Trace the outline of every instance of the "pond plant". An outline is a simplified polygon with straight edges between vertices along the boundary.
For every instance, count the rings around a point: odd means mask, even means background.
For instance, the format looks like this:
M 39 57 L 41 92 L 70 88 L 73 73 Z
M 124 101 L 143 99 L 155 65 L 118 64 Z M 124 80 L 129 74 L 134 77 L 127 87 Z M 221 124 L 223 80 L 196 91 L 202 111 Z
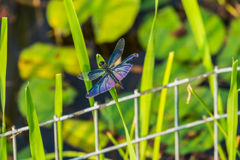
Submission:
M 79 95 L 87 100 L 91 106 L 96 106 L 95 100 L 105 92 L 109 91 L 116 105 L 110 106 L 100 110 L 99 123 L 99 150 L 109 145 L 109 140 L 115 145 L 127 141 L 127 148 L 117 149 L 123 160 L 129 159 L 134 160 L 138 158 L 142 160 L 149 159 L 158 160 L 165 154 L 170 155 L 174 154 L 174 135 L 170 134 L 154 138 L 153 143 L 146 141 L 140 142 L 140 155 L 137 155 L 131 142 L 135 128 L 134 113 L 134 100 L 119 102 L 119 98 L 130 94 L 118 92 L 123 87 L 122 80 L 128 87 L 130 82 L 124 82 L 128 73 L 141 73 L 141 81 L 134 86 L 142 92 L 161 86 L 166 86 L 176 78 L 181 79 L 196 76 L 203 73 L 214 71 L 214 63 L 222 67 L 228 67 L 232 64 L 232 73 L 219 75 L 220 82 L 229 83 L 230 91 L 220 86 L 217 99 L 219 114 L 224 114 L 225 109 L 228 115 L 226 119 L 216 120 L 212 113 L 213 99 L 215 88 L 213 74 L 205 81 L 201 79 L 193 81 L 190 85 L 179 85 L 179 94 L 181 98 L 178 105 L 186 107 L 179 110 L 180 123 L 184 124 L 201 119 L 206 114 L 213 118 L 220 132 L 219 137 L 218 152 L 222 160 L 229 159 L 234 160 L 239 157 L 238 114 L 238 60 L 231 60 L 239 58 L 240 34 L 240 16 L 239 11 L 223 0 L 216 2 L 233 18 L 224 24 L 219 16 L 199 6 L 197 0 L 182 0 L 181 4 L 186 18 L 181 17 L 179 11 L 171 6 L 173 2 L 169 0 L 141 1 L 137 0 L 111 1 L 98 1 L 92 0 L 74 1 L 70 0 L 56 1 L 52 0 L 47 4 L 46 13 L 47 21 L 52 28 L 56 44 L 48 44 L 40 42 L 35 43 L 24 49 L 19 56 L 18 65 L 21 78 L 28 81 L 23 83 L 18 94 L 18 108 L 22 116 L 26 118 L 29 129 L 29 145 L 20 151 L 18 159 L 54 159 L 55 155 L 44 148 L 44 138 L 38 123 L 53 119 L 57 122 L 57 145 L 59 159 L 82 156 L 89 152 L 93 152 L 95 148 L 94 139 L 94 128 L 92 120 L 80 119 L 68 119 L 63 122 L 59 120 L 64 111 L 63 107 L 74 103 L 78 94 L 76 88 L 64 80 L 65 73 L 84 80 L 87 96 Z M 174 92 L 172 88 L 164 88 L 159 92 L 142 95 L 139 100 L 140 108 L 140 138 L 166 130 L 174 126 Z M 206 122 L 206 124 L 179 131 L 181 149 L 179 154 L 183 157 L 194 152 L 203 152 L 212 148 L 214 136 L 212 123 Z M 6 116 L 6 84 L 7 62 L 7 48 L 12 46 L 8 41 L 8 19 L 3 16 L 1 26 L 0 51 L 0 82 L 2 114 L 2 122 L 1 129 L 4 134 L 8 129 L 8 120 Z M 109 43 L 119 40 L 107 64 L 102 55 L 96 53 L 97 69 L 91 71 L 90 62 L 94 51 L 88 45 L 92 43 L 87 41 L 83 35 L 83 31 L 86 21 L 91 21 L 95 42 L 99 45 L 99 49 L 105 51 L 104 43 Z M 141 23 L 135 33 L 140 47 L 146 51 L 145 56 L 141 50 L 121 60 L 126 37 L 125 33 L 133 27 L 133 23 L 139 12 L 143 13 L 154 8 L 154 12 L 147 15 L 141 19 Z M 8 139 L 3 136 L 0 140 L 0 160 L 8 159 L 10 153 Z M 70 34 L 75 48 L 63 45 L 63 39 Z M 136 58 L 143 60 L 143 66 L 134 65 L 127 62 Z M 81 151 L 64 150 L 64 142 L 72 147 Z M 102 78 L 92 87 L 92 80 L 102 76 Z M 192 94 L 189 104 L 185 105 L 187 97 Z M 226 145 L 226 152 L 221 142 L 225 139 Z M 99 159 L 107 159 L 104 154 L 100 154 Z M 50 124 L 45 126 L 49 130 L 54 126 Z M 93 155 L 90 159 L 96 159 Z M 110 101 L 109 98 L 103 101 Z M 129 44 L 125 44 L 128 49 Z

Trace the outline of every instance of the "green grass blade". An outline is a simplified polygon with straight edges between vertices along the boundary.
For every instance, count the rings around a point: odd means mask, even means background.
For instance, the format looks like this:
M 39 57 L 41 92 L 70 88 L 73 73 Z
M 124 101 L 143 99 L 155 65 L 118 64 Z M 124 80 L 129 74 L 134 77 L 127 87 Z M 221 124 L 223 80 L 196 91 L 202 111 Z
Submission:
M 130 139 L 134 138 L 133 137 L 133 136 L 135 129 L 135 119 L 133 119 L 133 121 L 130 132 Z M 123 158 L 124 160 L 128 160 L 128 157 L 129 151 L 127 150 Z
M 116 105 L 118 109 L 125 131 L 126 139 L 128 144 L 128 148 L 130 156 L 130 160 L 135 160 L 136 158 L 135 151 L 134 153 L 133 145 L 132 145 L 128 130 L 125 123 L 120 109 L 120 105 L 119 105 L 117 93 L 115 87 L 114 87 L 108 91 L 110 92 L 110 93 L 116 103 Z M 97 54 L 96 57 L 97 63 L 99 68 L 100 68 L 102 67 L 98 64 L 102 61 L 106 62 L 105 61 L 102 57 L 101 55 Z
M 162 90 L 160 95 L 160 99 L 158 112 L 156 128 L 156 133 L 159 132 L 161 132 L 162 128 L 164 113 L 166 99 L 167 93 L 167 88 L 166 88 Z M 174 56 L 174 52 L 170 52 L 168 59 L 167 65 L 165 71 L 163 82 L 163 86 L 168 84 L 169 82 L 170 75 L 171 71 L 172 64 Z M 161 136 L 159 136 L 154 139 L 153 157 L 152 159 L 154 160 L 158 160 L 159 158 L 160 146 Z
M 209 110 L 204 102 L 196 93 L 191 87 L 190 84 L 187 89 L 188 89 L 188 91 L 192 93 L 197 99 L 200 103 L 205 109 L 208 113 L 213 119 L 217 124 L 220 130 L 223 134 L 226 140 L 230 139 L 229 138 L 228 135 L 223 128 L 214 117 L 210 110 Z M 236 147 L 234 150 L 236 154 L 237 153 L 240 158 L 240 153 L 237 149 Z M 231 140 L 235 142 L 236 138 L 233 140 Z M 189 103 L 188 101 L 190 100 L 188 100 L 187 103 Z
M 218 152 L 221 158 L 221 160 L 227 160 L 227 159 L 222 148 L 220 144 L 218 144 Z M 213 126 L 208 122 L 206 122 L 207 127 L 210 133 L 213 140 L 214 140 L 214 135 Z M 205 119 L 206 119 L 206 115 L 205 117 L 202 118 Z
M 62 78 L 61 74 L 56 74 L 56 81 L 55 98 L 55 114 L 58 116 L 56 117 L 61 117 L 62 115 Z M 59 160 L 62 160 L 63 158 L 63 147 L 62 130 L 62 121 L 58 121 L 57 124 L 58 141 Z
M 199 50 L 202 56 L 203 61 L 203 65 L 205 66 L 207 72 L 209 72 L 213 71 L 213 66 L 210 53 L 209 47 L 207 41 L 207 36 L 205 31 L 203 22 L 200 11 L 199 6 L 197 2 L 197 0 L 182 0 L 183 6 L 190 24 L 192 30 Z M 214 76 L 212 75 L 213 76 L 209 76 L 209 83 L 212 95 L 214 95 Z M 219 103 L 218 109 L 221 110 L 222 110 L 222 102 L 219 92 L 218 94 L 218 105 Z M 221 119 L 220 121 L 224 128 L 225 128 L 225 123 L 226 125 L 225 119 Z
M 65 5 L 70 27 L 72 33 L 73 39 L 77 54 L 78 59 L 82 72 L 85 72 L 90 71 L 90 65 L 88 56 L 85 44 L 84 39 L 80 25 L 74 8 L 72 0 L 64 0 Z M 92 87 L 92 82 L 90 81 L 85 81 L 84 80 L 87 91 Z M 94 98 L 89 98 L 89 102 L 92 107 L 94 104 Z
M 238 100 L 237 81 L 237 72 L 238 60 L 234 61 L 232 67 L 233 69 L 231 75 L 231 84 L 227 102 L 227 115 L 228 113 L 227 121 L 228 137 L 227 147 L 228 149 L 229 159 L 234 160 L 236 159 L 236 151 L 235 153 L 236 147 L 235 145 L 236 141 L 237 129 L 238 121 L 238 117 L 237 113 L 238 109 Z
M 118 145 L 118 143 L 114 138 L 110 132 L 106 132 L 106 133 L 108 137 L 114 145 Z M 121 156 L 124 157 L 125 153 L 124 154 L 123 148 L 118 148 L 118 151 Z
M 6 78 L 7 60 L 7 18 L 3 17 L 5 18 L 2 18 L 1 32 L 0 51 L 0 82 L 1 96 L 2 114 L 2 133 L 4 133 L 6 132 L 5 115 L 6 94 Z M 7 160 L 7 137 L 3 137 L 1 138 L 0 155 L 0 159 L 3 160 Z
M 218 97 L 218 113 L 221 114 L 219 115 L 224 114 L 224 109 L 222 104 L 222 100 L 220 95 L 220 91 L 219 90 Z M 226 132 L 227 128 L 226 130 L 227 127 L 227 124 L 226 119 L 221 119 L 219 120 L 221 125 Z
M 155 13 L 154 18 L 152 24 L 151 31 L 149 36 L 147 48 L 145 57 L 144 62 L 143 71 L 142 73 L 141 86 L 140 88 L 141 92 L 152 89 L 153 85 L 153 76 L 155 60 L 154 49 L 154 34 L 155 22 L 157 15 L 158 0 L 155 0 Z M 147 94 L 140 97 L 140 122 L 141 128 L 140 135 L 142 136 L 146 136 L 148 135 L 149 127 L 149 118 L 151 106 L 151 103 L 153 94 Z M 145 159 L 145 153 L 147 146 L 147 141 L 144 141 L 140 143 L 140 159 L 143 160 Z
M 42 140 L 40 129 L 36 112 L 33 102 L 31 93 L 29 84 L 28 84 L 25 89 L 25 99 L 27 111 L 27 120 L 29 127 L 29 137 L 31 153 L 33 159 L 36 160 L 45 160 L 45 156 L 44 149 L 43 145 Z
M 126 140 L 127 140 L 128 148 L 130 156 L 130 160 L 136 160 L 136 156 L 134 151 L 133 146 L 131 142 L 130 136 L 127 128 L 125 123 L 121 112 L 120 107 L 118 100 L 118 98 L 115 87 L 113 87 L 113 88 L 109 90 L 109 91 L 113 98 L 116 103 L 116 105 L 118 109 L 123 125 L 125 130 Z
M 197 0 L 182 0 L 183 6 L 190 24 L 192 30 L 198 47 L 202 55 L 203 61 L 203 63 L 205 67 L 207 72 L 209 72 L 213 71 L 213 66 L 210 54 L 209 46 L 208 46 L 206 33 L 205 31 L 203 22 Z M 209 79 L 210 86 L 212 94 L 213 96 L 214 90 L 214 80 L 213 76 L 210 76 Z
M 191 89 L 190 83 L 187 88 L 188 90 L 188 92 L 192 93 L 197 99 L 207 112 L 213 119 L 217 124 L 219 128 L 225 137 L 227 140 L 228 138 L 228 136 L 224 129 L 222 127 L 214 117 L 213 115 L 204 102 L 197 94 L 192 88 Z M 187 103 L 189 103 L 188 101 Z

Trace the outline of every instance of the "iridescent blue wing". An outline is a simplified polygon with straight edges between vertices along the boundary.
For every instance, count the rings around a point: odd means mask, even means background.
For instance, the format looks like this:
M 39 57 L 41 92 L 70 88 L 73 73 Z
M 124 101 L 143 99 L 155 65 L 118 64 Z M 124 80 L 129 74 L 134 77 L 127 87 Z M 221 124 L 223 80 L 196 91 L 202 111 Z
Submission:
M 109 74 L 105 74 L 97 83 L 97 84 L 94 85 L 88 92 L 86 96 L 87 98 L 94 97 L 109 90 L 116 85 L 116 83 L 111 77 Z
M 89 81 L 96 79 L 102 75 L 105 71 L 104 69 L 97 69 L 93 70 L 89 72 L 84 72 L 80 73 L 77 77 L 82 80 Z
M 125 41 L 122 37 L 118 42 L 110 58 L 108 62 L 108 67 L 111 68 L 114 64 L 121 56 L 123 52 L 125 44 Z
M 111 70 L 115 76 L 118 80 L 122 80 L 125 76 L 126 78 L 126 76 L 131 69 L 132 65 L 133 64 L 126 63 L 122 63 L 118 65 L 111 69 Z
M 131 70 L 132 64 L 128 63 L 125 63 L 131 60 L 133 60 L 139 56 L 137 55 L 139 54 L 135 53 L 131 55 L 125 59 L 119 64 L 111 69 L 111 70 L 115 76 L 118 80 L 122 80 L 128 73 Z
M 135 59 L 139 56 L 138 53 L 134 53 L 132 54 L 122 61 L 120 64 L 123 63 L 127 63 L 125 62 L 131 61 Z

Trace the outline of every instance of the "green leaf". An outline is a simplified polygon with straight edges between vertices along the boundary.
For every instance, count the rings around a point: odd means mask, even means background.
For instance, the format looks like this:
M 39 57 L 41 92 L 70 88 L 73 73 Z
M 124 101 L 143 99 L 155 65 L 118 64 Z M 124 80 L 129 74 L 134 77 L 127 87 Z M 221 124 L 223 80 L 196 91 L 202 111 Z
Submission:
M 189 64 L 185 64 L 178 61 L 175 61 L 172 66 L 171 73 L 170 77 L 169 82 L 174 82 L 175 78 L 178 77 L 178 79 L 182 79 L 194 77 L 205 73 L 205 69 L 203 65 L 201 64 L 195 64 L 197 65 Z M 164 77 L 163 71 L 165 70 L 165 66 L 167 65 L 167 60 L 165 60 L 165 61 L 155 67 L 154 70 L 153 86 L 156 87 L 162 86 L 163 81 Z M 190 82 L 193 86 L 199 85 L 205 80 L 203 79 L 199 79 L 195 80 Z M 186 75 L 187 72 L 187 77 Z
M 153 8 L 154 8 L 155 4 L 155 1 L 143 0 L 141 2 L 141 9 L 140 10 L 142 11 L 149 10 Z M 169 0 L 158 0 L 158 6 L 159 6 L 165 3 L 169 2 Z
M 114 145 L 118 145 L 118 143 L 115 139 L 111 133 L 112 132 L 106 132 L 106 134 L 111 141 Z M 123 150 L 123 148 L 119 148 L 118 150 L 119 154 L 123 157 L 121 158 L 124 158 L 124 154 L 125 154 Z
M 54 108 L 55 88 L 55 80 L 44 79 L 40 78 L 31 78 L 29 82 L 31 83 L 32 93 L 33 93 L 32 97 L 35 104 L 36 112 L 40 123 L 48 120 L 53 119 L 54 112 Z M 67 83 L 63 83 L 63 105 L 69 105 L 73 103 L 74 99 L 77 95 L 76 90 L 68 84 Z M 18 98 L 18 103 L 19 109 L 22 115 L 25 117 L 27 116 L 27 112 L 24 99 L 24 88 L 27 84 L 27 82 L 25 82 L 20 89 L 19 95 Z
M 65 8 L 66 6 L 67 15 L 69 22 L 73 38 L 74 43 L 76 50 L 78 59 L 82 72 L 85 72 L 90 71 L 90 66 L 87 52 L 85 44 L 83 35 L 80 27 L 79 22 L 77 18 L 76 12 L 74 8 L 72 0 L 64 0 Z M 92 86 L 92 82 L 90 81 L 83 81 L 85 82 L 86 90 L 88 91 Z M 94 104 L 94 98 L 89 98 L 89 102 L 92 107 Z
M 198 62 L 201 58 L 201 55 L 194 40 L 194 36 L 191 31 L 191 28 L 188 22 L 182 23 L 176 11 L 172 7 L 168 6 L 161 9 L 157 15 L 155 33 L 155 40 L 161 45 L 155 45 L 155 54 L 156 58 L 166 58 L 169 52 L 174 51 L 175 53 L 175 59 L 178 60 L 185 61 L 189 60 Z M 216 54 L 220 48 L 223 42 L 225 34 L 225 30 L 224 25 L 220 18 L 216 15 L 206 10 L 201 9 L 203 20 L 206 30 L 208 42 L 211 54 Z M 138 32 L 139 40 L 142 47 L 145 48 L 147 47 L 147 41 L 148 35 L 151 29 L 152 15 L 151 13 L 144 18 L 143 22 L 140 26 Z
M 232 58 L 230 57 L 234 57 L 234 59 L 240 59 L 240 38 L 239 40 L 240 32 L 239 28 L 240 22 L 240 18 L 238 18 L 231 21 L 229 27 L 229 31 L 227 37 L 226 45 L 224 46 L 223 50 L 219 56 L 217 58 L 217 63 L 220 69 L 221 68 L 230 67 L 232 64 Z M 230 81 L 231 77 L 232 76 L 228 73 L 224 73 L 219 75 L 221 78 L 227 81 Z M 239 75 L 238 76 L 239 78 Z
M 92 18 L 93 28 L 96 38 L 96 43 L 101 43 L 112 42 L 116 40 L 121 36 L 125 34 L 132 26 L 133 22 L 134 22 L 138 12 L 140 4 L 140 0 L 124 0 L 118 1 L 106 0 L 102 0 L 97 2 L 97 6 L 94 13 Z
M 60 30 L 62 34 L 66 36 L 70 34 L 70 26 L 69 26 L 65 8 L 64 3 L 63 1 L 59 1 L 51 0 L 48 4 L 46 11 L 46 14 L 48 22 L 51 27 L 55 29 L 59 29 Z M 76 10 L 77 17 L 80 23 L 84 23 L 90 15 L 93 1 L 91 0 L 82 0 L 78 1 L 73 1 L 73 4 Z
M 203 65 L 205 66 L 207 72 L 209 72 L 213 71 L 213 66 L 210 54 L 210 51 L 209 46 L 207 42 L 207 38 L 202 18 L 199 7 L 197 1 L 198 0 L 182 0 L 183 6 L 187 16 L 189 22 L 197 44 L 199 50 L 202 56 L 203 61 Z M 213 76 L 209 76 L 209 81 L 211 90 L 213 96 L 214 90 L 214 81 Z
M 227 114 L 228 114 L 227 118 L 227 122 L 228 136 L 227 147 L 228 151 L 229 159 L 234 160 L 236 159 L 236 138 L 237 134 L 238 118 L 238 113 L 237 115 L 238 109 L 238 100 L 237 81 L 237 74 L 238 60 L 234 61 L 232 67 L 233 69 L 231 75 L 231 82 L 230 89 L 227 102 Z
M 63 140 L 73 147 L 80 149 L 87 152 L 91 152 L 95 151 L 95 143 L 94 126 L 93 121 L 88 121 L 72 119 L 68 119 L 63 122 L 63 133 L 62 131 Z M 99 122 L 99 133 L 100 145 L 102 146 L 106 146 L 107 142 L 107 138 L 102 132 L 106 129 L 106 125 L 100 121 Z
M 61 74 L 56 74 L 56 81 L 55 98 L 55 115 L 56 113 L 57 117 L 61 117 L 62 115 L 62 106 L 63 108 L 62 103 L 62 78 Z M 62 129 L 62 121 L 58 121 L 57 123 L 58 145 L 59 156 L 59 160 L 62 160 L 63 158 L 63 146 Z
M 190 85 L 188 85 L 187 90 L 188 88 L 188 92 L 192 93 L 197 99 L 207 112 L 213 119 L 217 124 L 222 133 L 224 134 L 225 138 L 228 138 L 228 135 L 227 134 L 215 118 L 212 113 L 208 108 L 202 98 L 199 97 L 196 92 L 192 89 Z M 188 100 L 187 103 L 189 103 Z
M 18 150 L 17 158 L 23 160 L 21 159 L 26 159 L 27 157 L 31 157 L 31 153 L 30 146 L 29 145 L 25 147 L 19 151 Z
M 227 160 L 227 159 L 223 150 L 220 144 L 218 144 L 218 152 L 220 156 L 221 160 Z M 214 135 L 213 126 L 209 123 L 211 122 L 206 122 L 206 125 L 211 135 L 212 139 L 213 141 L 214 139 Z
M 7 61 L 7 27 L 7 18 L 5 17 L 2 18 L 1 30 L 0 49 L 0 91 L 1 97 L 2 115 L 2 133 L 4 133 L 6 132 L 5 115 L 6 95 L 6 79 Z M 3 137 L 1 138 L 0 155 L 0 159 L 2 160 L 6 160 L 7 158 L 7 137 Z
M 45 160 L 45 156 L 44 149 L 42 141 L 42 138 L 40 130 L 37 116 L 35 108 L 33 102 L 31 93 L 29 84 L 28 84 L 25 89 L 25 100 L 27 111 L 27 119 L 29 127 L 29 138 L 30 144 L 31 154 L 34 160 Z
M 155 23 L 157 15 L 158 0 L 155 0 L 155 13 L 151 28 L 150 34 L 148 39 L 148 43 L 145 57 L 144 62 L 143 71 L 142 73 L 141 86 L 140 90 L 141 92 L 152 89 L 153 85 L 153 75 L 154 69 L 155 57 L 154 52 L 155 54 L 154 46 L 155 48 L 154 40 L 154 36 L 155 32 L 154 31 L 155 27 Z M 141 128 L 140 135 L 142 136 L 146 136 L 148 135 L 149 125 L 149 121 L 151 105 L 152 97 L 153 94 L 147 94 L 140 97 L 140 122 Z M 143 160 L 145 159 L 145 154 L 147 143 L 147 141 L 144 141 L 140 143 L 140 159 Z
M 125 130 L 126 139 L 127 141 L 128 147 L 130 158 L 130 160 L 136 160 L 136 156 L 134 151 L 133 146 L 131 142 L 131 138 L 130 137 L 129 132 L 124 121 L 120 108 L 119 101 L 118 103 L 118 98 L 115 87 L 109 90 L 111 95 L 112 95 L 113 98 L 116 103 L 120 116 L 122 120 L 123 125 Z
M 77 75 L 80 73 L 80 69 L 77 58 L 76 53 L 76 52 L 73 47 L 61 47 L 49 44 L 41 43 L 35 43 L 29 47 L 24 49 L 21 53 L 19 58 L 18 65 L 21 78 L 26 79 L 28 79 L 32 77 L 39 77 L 43 78 L 54 79 L 55 75 L 55 74 L 59 73 L 66 72 L 73 75 Z
M 79 1 L 74 1 L 72 2 L 76 11 L 76 17 L 80 24 L 84 23 L 92 15 L 93 32 L 94 31 L 97 43 L 101 43 L 112 42 L 116 40 L 121 36 L 125 34 L 132 26 L 134 22 L 138 12 L 140 5 L 140 0 L 125 0 L 121 1 L 103 0 L 96 1 L 90 0 L 83 0 Z M 47 10 L 47 19 L 50 26 L 59 31 L 65 36 L 70 34 L 70 28 L 67 20 L 66 11 L 64 5 L 62 1 L 55 1 L 53 0 L 48 3 Z
M 161 91 L 160 100 L 158 112 L 157 121 L 156 129 L 156 133 L 162 131 L 163 120 L 165 107 L 167 92 L 167 88 L 166 88 L 162 90 Z M 167 65 L 165 70 L 163 82 L 163 86 L 168 84 L 169 82 L 170 75 L 171 71 L 172 65 L 174 54 L 174 52 L 170 52 L 169 55 Z M 159 158 L 160 145 L 161 137 L 159 136 L 154 139 L 153 157 L 153 160 L 158 160 Z
M 116 103 L 116 105 L 118 109 L 119 114 L 121 118 L 123 126 L 124 126 L 125 133 L 128 146 L 129 153 L 130 157 L 131 160 L 135 160 L 136 158 L 135 151 L 134 153 L 133 145 L 132 145 L 130 136 L 126 125 L 124 121 L 120 107 L 120 105 L 118 101 L 118 98 L 117 93 L 115 87 L 114 87 L 109 90 L 109 91 L 111 95 Z M 99 67 L 99 63 L 102 61 L 104 61 L 105 63 L 105 61 L 102 57 L 101 55 L 97 54 L 96 57 L 97 63 Z M 100 66 L 99 68 L 101 68 Z
M 172 33 L 181 27 L 181 22 L 179 19 L 177 14 L 172 7 L 163 7 L 159 12 L 156 17 L 155 27 L 154 34 L 155 41 L 160 45 L 154 45 L 155 56 L 158 58 L 164 58 L 168 56 L 169 52 L 174 50 L 175 51 L 177 39 L 174 37 Z M 149 33 L 151 31 L 152 25 L 152 19 L 153 15 L 152 13 L 143 18 L 143 22 L 140 26 L 138 32 L 139 39 L 140 43 L 143 48 L 147 48 L 148 43 Z
M 123 126 L 121 118 L 119 114 L 118 110 L 116 110 L 116 105 L 111 105 L 111 106 L 104 108 L 101 111 L 102 117 L 101 115 L 101 120 L 103 120 L 109 124 L 107 125 L 109 130 L 116 133 L 117 134 L 123 136 L 125 135 L 125 129 L 121 126 Z M 125 120 L 126 121 L 124 121 L 128 130 L 132 129 L 131 128 L 132 121 L 134 117 L 134 101 L 132 98 L 131 100 L 120 102 L 119 103 L 121 107 L 121 111 L 124 116 Z M 119 98 L 129 95 L 131 93 L 125 93 L 120 95 L 119 94 Z M 106 102 L 109 102 L 110 100 L 111 99 L 107 99 Z

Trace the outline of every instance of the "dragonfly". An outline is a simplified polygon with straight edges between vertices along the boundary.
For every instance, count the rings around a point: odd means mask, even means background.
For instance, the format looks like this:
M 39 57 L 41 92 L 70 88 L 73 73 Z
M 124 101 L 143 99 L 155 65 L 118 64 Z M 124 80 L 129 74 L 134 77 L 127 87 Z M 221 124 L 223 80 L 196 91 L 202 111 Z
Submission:
M 77 77 L 82 80 L 87 81 L 91 81 L 96 79 L 102 76 L 102 78 L 87 92 L 86 97 L 87 98 L 95 97 L 96 96 L 109 90 L 115 86 L 117 83 L 123 90 L 123 86 L 120 81 L 127 75 L 133 65 L 126 62 L 133 60 L 139 56 L 137 53 L 134 53 L 129 56 L 120 63 L 118 65 L 114 66 L 115 62 L 120 58 L 123 52 L 125 44 L 125 41 L 122 37 L 117 43 L 115 48 L 107 64 L 103 61 L 102 60 L 99 64 L 101 67 L 101 69 L 96 69 L 89 72 L 84 72 L 80 73 Z

